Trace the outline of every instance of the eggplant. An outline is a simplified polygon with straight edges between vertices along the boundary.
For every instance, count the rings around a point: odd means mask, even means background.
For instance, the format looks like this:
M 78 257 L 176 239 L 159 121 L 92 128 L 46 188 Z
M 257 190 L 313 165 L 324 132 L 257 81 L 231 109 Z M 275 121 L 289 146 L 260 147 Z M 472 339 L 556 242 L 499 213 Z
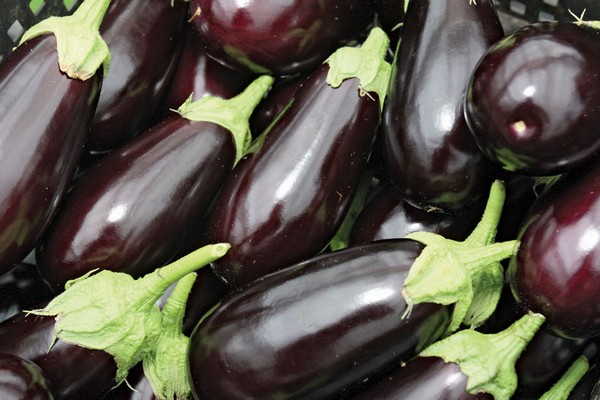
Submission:
M 35 306 L 45 301 L 49 301 L 53 297 L 54 293 L 40 275 L 35 265 L 24 263 L 20 263 L 5 274 L 0 277 L 0 322 L 24 310 Z
M 488 0 L 474 2 L 462 0 L 444 1 L 421 1 L 409 1 L 403 28 L 403 36 L 395 57 L 390 85 L 388 103 L 384 109 L 382 126 L 384 154 L 391 179 L 409 203 L 429 211 L 452 213 L 464 208 L 482 196 L 496 174 L 496 169 L 478 148 L 466 124 L 463 114 L 463 96 L 472 71 L 479 59 L 492 44 L 503 37 L 503 31 L 492 1 Z
M 458 332 L 431 345 L 424 350 L 415 358 L 373 384 L 353 399 L 358 400 L 376 399 L 381 400 L 415 400 L 426 399 L 449 400 L 509 400 L 513 394 L 517 385 L 517 378 L 513 364 L 544 322 L 544 317 L 539 314 L 527 314 L 505 330 L 496 334 L 483 334 L 469 329 Z
M 154 350 L 161 334 L 162 314 L 156 303 L 173 283 L 222 256 L 230 248 L 226 243 L 205 246 L 137 280 L 126 274 L 105 270 L 86 275 L 70 282 L 67 289 L 41 308 L 18 314 L 0 324 L 0 353 L 12 354 L 32 361 L 39 365 L 51 384 L 55 395 L 59 399 L 101 399 L 110 389 L 124 381 L 129 370 Z
M 597 73 L 597 66 L 600 62 L 600 31 L 582 24 L 555 21 L 532 24 L 516 31 L 491 47 L 478 64 L 469 83 L 465 104 L 465 116 L 470 129 L 481 151 L 489 158 L 505 169 L 537 176 L 560 174 L 577 168 L 598 153 L 600 146 L 596 133 L 600 120 L 600 77 Z
M 475 326 L 491 314 L 503 282 L 503 274 L 498 262 L 514 253 L 517 242 L 492 243 L 504 197 L 501 183 L 492 186 L 488 206 L 480 223 L 464 242 L 456 242 L 433 234 L 415 235 L 418 239 L 396 239 L 382 240 L 322 254 L 259 278 L 231 292 L 210 315 L 200 321 L 190 337 L 189 362 L 195 398 L 226 399 L 338 399 L 354 392 L 365 379 L 372 379 L 401 362 L 407 361 L 443 334 L 453 333 L 463 322 Z
M 338 229 L 348 209 L 366 163 L 380 116 L 380 106 L 383 102 L 389 74 L 389 65 L 383 58 L 388 45 L 388 38 L 380 28 L 374 28 L 362 48 L 341 48 L 307 78 L 293 97 L 290 104 L 258 142 L 232 172 L 218 196 L 208 221 L 207 242 L 227 242 L 233 246 L 225 258 L 213 265 L 213 269 L 229 286 L 236 287 L 285 266 L 315 255 L 325 248 Z
M 156 124 L 164 106 L 164 99 L 176 67 L 183 42 L 183 29 L 188 3 L 181 0 L 172 1 L 156 0 L 112 0 L 100 30 L 111 51 L 112 65 L 110 72 L 106 75 L 86 145 L 88 152 L 103 153 L 123 145 L 133 137 Z
M 36 258 L 40 274 L 59 292 L 66 282 L 97 268 L 126 272 L 134 276 L 140 276 L 163 265 L 197 240 L 201 231 L 199 224 L 245 145 L 248 132 L 248 119 L 253 109 L 273 82 L 270 76 L 258 77 L 243 93 L 227 101 L 217 97 L 207 97 L 191 103 L 185 102 L 179 111 L 128 144 L 102 158 L 79 177 L 47 234 L 36 248 Z M 197 108 L 205 114 L 193 114 Z
M 5 354 L 0 354 L 0 398 L 7 399 L 38 400 L 52 400 L 54 399 L 46 379 L 40 369 L 35 363 L 13 355 Z
M 207 55 L 190 26 L 185 26 L 185 41 L 174 73 L 167 92 L 165 101 L 164 112 L 179 108 L 192 94 L 192 102 L 206 96 L 214 96 L 228 99 L 238 94 L 256 78 L 254 74 L 238 72 L 224 66 Z
M 358 216 L 353 225 L 350 240 L 351 244 L 365 243 L 370 241 L 394 238 L 400 238 L 417 231 L 426 231 L 438 233 L 447 238 L 457 240 L 464 240 L 476 225 L 481 214 L 483 207 L 478 206 L 453 214 L 432 213 L 413 206 L 406 202 L 401 194 L 391 185 L 385 185 L 368 202 Z
M 415 306 L 409 319 L 401 318 L 407 306 L 401 293 L 405 277 L 423 247 L 420 243 L 403 239 L 376 242 L 322 255 L 261 278 L 226 298 L 216 310 L 197 326 L 191 336 L 189 355 L 190 373 L 196 398 L 225 399 L 336 399 L 346 390 L 390 365 L 410 358 L 442 334 L 450 320 L 452 307 L 430 303 Z
M 521 243 L 517 254 L 511 258 L 509 268 L 509 280 L 514 296 L 523 309 L 531 310 L 544 314 L 547 318 L 547 324 L 559 336 L 570 338 L 589 338 L 600 335 L 600 264 L 596 261 L 600 253 L 598 223 L 598 218 L 600 207 L 600 166 L 597 162 L 565 175 L 541 194 L 527 214 L 518 237 Z
M 98 27 L 109 2 L 105 0 L 83 2 L 72 16 L 45 20 L 25 33 L 19 46 L 0 65 L 0 168 L 3 172 L 0 178 L 0 202 L 3 206 L 0 218 L 2 245 L 0 249 L 0 274 L 8 271 L 29 254 L 48 226 L 59 204 L 63 199 L 77 168 L 96 106 L 103 76 L 108 60 L 108 50 L 98 34 Z M 87 48 L 82 43 L 97 45 L 97 50 Z M 79 31 L 79 35 L 71 35 L 70 26 Z M 104 62 L 104 69 L 99 68 Z M 56 35 L 50 33 L 54 29 Z
M 353 41 L 362 41 L 375 14 L 370 1 L 352 0 L 297 0 L 284 2 L 272 0 L 250 0 L 242 2 L 230 0 L 192 0 L 190 4 L 190 20 L 208 54 L 220 62 L 241 72 L 268 73 L 277 76 L 292 75 L 296 73 L 308 73 L 315 69 L 336 49 Z

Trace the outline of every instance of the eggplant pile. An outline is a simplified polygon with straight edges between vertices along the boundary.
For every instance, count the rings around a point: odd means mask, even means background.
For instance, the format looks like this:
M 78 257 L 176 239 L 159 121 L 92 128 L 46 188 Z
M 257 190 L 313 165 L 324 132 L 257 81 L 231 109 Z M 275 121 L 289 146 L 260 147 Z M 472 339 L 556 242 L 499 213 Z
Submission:
M 583 20 L 539 22 L 506 33 L 492 0 L 298 0 L 283 2 L 270 0 L 84 0 L 71 16 L 47 18 L 27 31 L 13 53 L 0 62 L 0 349 L 0 399 L 317 400 L 472 400 L 595 399 L 600 393 L 600 146 L 600 22 Z

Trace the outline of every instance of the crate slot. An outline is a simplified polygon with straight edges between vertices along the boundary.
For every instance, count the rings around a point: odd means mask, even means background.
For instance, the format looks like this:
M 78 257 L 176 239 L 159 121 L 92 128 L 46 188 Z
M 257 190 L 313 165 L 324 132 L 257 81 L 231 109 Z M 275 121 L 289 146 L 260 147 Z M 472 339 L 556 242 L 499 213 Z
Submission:
M 11 25 L 7 31 L 7 33 L 10 38 L 13 42 L 14 43 L 18 42 L 25 30 L 23 26 L 19 21 L 20 20 L 15 20 L 12 25 Z

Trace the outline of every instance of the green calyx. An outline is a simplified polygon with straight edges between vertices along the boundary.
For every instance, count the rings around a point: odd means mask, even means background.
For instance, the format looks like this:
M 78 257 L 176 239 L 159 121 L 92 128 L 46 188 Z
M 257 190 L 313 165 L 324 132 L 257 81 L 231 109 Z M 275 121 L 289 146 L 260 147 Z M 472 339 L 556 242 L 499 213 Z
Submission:
M 529 313 L 501 332 L 496 334 L 484 334 L 468 329 L 462 330 L 431 345 L 420 353 L 419 356 L 426 357 L 440 357 L 447 363 L 455 363 L 468 378 L 466 390 L 471 394 L 482 393 L 492 394 L 495 400 L 509 400 L 516 390 L 517 384 L 517 376 L 515 370 L 515 363 L 522 352 L 545 321 L 545 317 L 541 314 Z
M 225 255 L 231 245 L 224 243 L 205 246 L 170 264 L 140 278 L 136 279 L 125 273 L 103 270 L 97 273 L 91 272 L 77 279 L 67 282 L 64 292 L 56 297 L 42 309 L 29 311 L 33 315 L 56 316 L 52 345 L 58 339 L 85 348 L 104 351 L 113 356 L 117 366 L 116 380 L 119 384 L 126 378 L 128 371 L 156 346 L 161 330 L 161 312 L 155 303 L 162 296 L 169 286 L 184 276 Z
M 404 317 L 409 317 L 413 306 L 422 303 L 434 303 L 454 306 L 451 322 L 447 328 L 446 335 L 456 331 L 462 323 L 475 328 L 482 324 L 494 311 L 500 296 L 504 282 L 503 269 L 500 262 L 516 253 L 519 242 L 515 240 L 499 243 L 494 243 L 497 228 L 505 198 L 504 186 L 499 180 L 492 184 L 485 211 L 481 220 L 469 237 L 461 242 L 446 239 L 440 235 L 426 232 L 416 232 L 405 236 L 426 245 L 412 266 L 404 283 L 403 294 L 408 307 Z
M 85 0 L 72 15 L 63 17 L 50 17 L 38 23 L 26 31 L 21 39 L 20 44 L 34 37 L 45 34 L 54 34 L 56 38 L 59 68 L 72 79 L 86 80 L 92 77 L 102 64 L 105 77 L 110 66 L 110 54 L 108 46 L 99 33 L 99 28 L 111 0 Z
M 187 300 L 197 276 L 196 273 L 190 273 L 179 281 L 162 311 L 162 317 L 160 334 L 154 348 L 143 358 L 143 365 L 144 373 L 151 385 L 154 393 L 159 400 L 183 400 L 192 398 L 192 386 L 187 371 L 187 352 L 190 339 L 182 333 L 182 328 Z
M 573 363 L 558 381 L 553 385 L 551 389 L 544 393 L 540 398 L 540 400 L 567 400 L 571 392 L 577 384 L 587 372 L 589 368 L 589 362 L 587 358 L 582 355 L 573 362 Z
M 192 102 L 192 95 L 178 108 L 177 112 L 184 118 L 194 121 L 204 121 L 217 124 L 227 129 L 232 133 L 236 150 L 236 163 L 240 160 L 249 146 L 252 139 L 250 134 L 249 119 L 253 111 L 273 83 L 273 77 L 267 75 L 263 75 L 252 82 L 242 93 L 230 99 L 225 99 L 212 96 L 207 96 Z
M 343 47 L 335 51 L 325 62 L 329 64 L 329 69 L 326 82 L 332 87 L 338 88 L 345 79 L 357 78 L 360 83 L 360 95 L 366 95 L 370 92 L 376 93 L 379 98 L 380 108 L 382 108 L 386 97 L 391 73 L 391 64 L 384 60 L 389 44 L 389 38 L 381 28 L 375 27 L 371 31 L 368 37 L 361 47 Z

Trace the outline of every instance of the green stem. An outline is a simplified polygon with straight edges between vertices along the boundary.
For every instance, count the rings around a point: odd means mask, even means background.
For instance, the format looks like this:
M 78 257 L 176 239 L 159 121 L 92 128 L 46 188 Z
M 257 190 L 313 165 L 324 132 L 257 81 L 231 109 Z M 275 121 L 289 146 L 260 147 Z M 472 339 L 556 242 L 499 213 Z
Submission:
M 490 192 L 482 218 L 476 227 L 464 242 L 470 244 L 479 244 L 483 245 L 492 243 L 494 242 L 498 224 L 501 217 L 506 195 L 504 185 L 499 181 L 495 181 L 492 185 Z
M 81 4 L 72 14 L 74 16 L 80 21 L 81 25 L 94 30 L 99 30 L 105 14 L 110 4 L 111 0 L 84 0 Z
M 174 289 L 162 310 L 162 320 L 163 332 L 167 331 L 173 334 L 181 334 L 187 301 L 189 297 L 192 288 L 198 275 L 194 272 L 186 275 L 178 281 Z
M 572 390 L 586 373 L 589 368 L 589 360 L 583 355 L 577 358 L 561 378 L 554 384 L 552 388 L 541 396 L 539 400 L 567 400 Z
M 226 243 L 219 243 L 208 245 L 194 251 L 183 257 L 136 280 L 136 292 L 139 296 L 140 301 L 144 303 L 155 303 L 172 284 L 191 272 L 196 271 L 202 267 L 207 265 L 225 255 L 231 246 Z
M 192 95 L 181 105 L 177 111 L 182 117 L 194 121 L 204 121 L 214 123 L 227 129 L 232 133 L 236 150 L 236 164 L 246 151 L 251 141 L 252 136 L 250 132 L 249 119 L 254 109 L 262 99 L 273 83 L 274 78 L 268 75 L 264 75 L 254 80 L 243 92 L 230 99 L 224 99 L 219 97 L 211 96 L 203 97 L 193 102 Z
M 515 369 L 515 363 L 525 348 L 545 321 L 544 316 L 540 314 L 528 313 L 502 332 L 495 334 L 485 334 L 469 329 L 462 330 L 433 344 L 421 352 L 418 356 L 442 358 L 446 363 L 455 363 L 468 378 L 466 390 L 470 393 L 488 393 L 493 395 L 495 400 L 509 400 L 516 390 L 517 384 L 517 377 Z

